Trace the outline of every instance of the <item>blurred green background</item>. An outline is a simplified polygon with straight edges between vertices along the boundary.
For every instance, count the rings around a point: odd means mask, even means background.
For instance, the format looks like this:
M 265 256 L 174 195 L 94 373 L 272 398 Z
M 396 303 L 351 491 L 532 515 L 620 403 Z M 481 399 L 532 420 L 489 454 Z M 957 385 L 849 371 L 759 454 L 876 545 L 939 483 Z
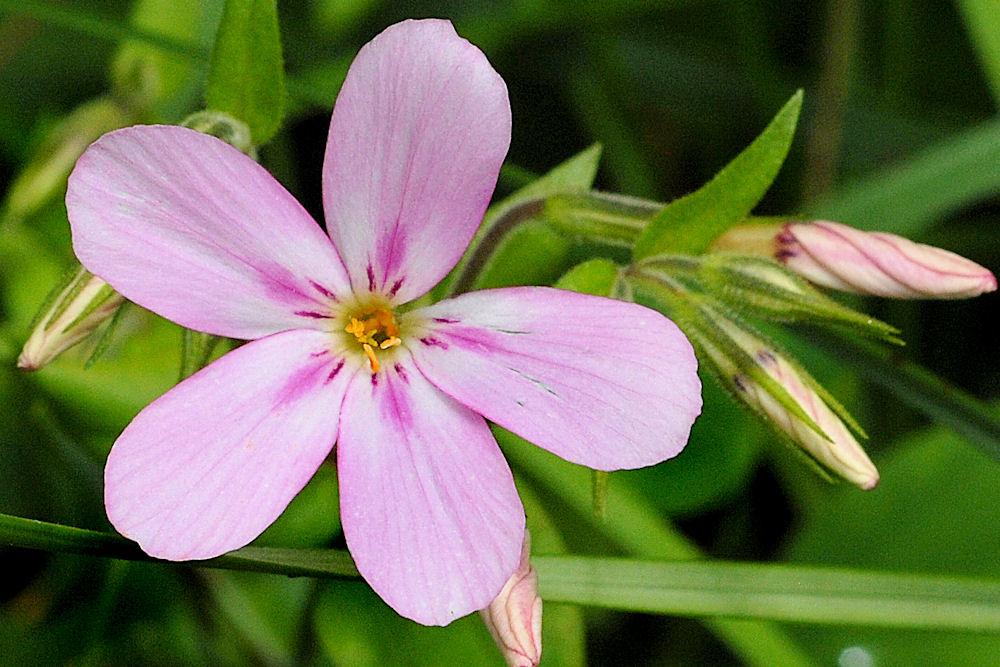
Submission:
M 1000 5 L 994 0 L 793 0 L 500 0 L 488 3 L 318 0 L 278 2 L 289 92 L 285 127 L 261 152 L 260 160 L 321 220 L 319 176 L 330 109 L 353 53 L 380 30 L 403 17 L 450 17 L 459 33 L 482 48 L 509 85 L 514 121 L 512 148 L 497 193 L 506 194 L 595 142 L 605 146 L 596 187 L 666 202 L 697 188 L 749 143 L 797 88 L 805 89 L 805 105 L 790 158 L 758 213 L 834 218 L 861 228 L 891 231 L 948 248 L 998 272 L 1000 256 Z M 205 74 L 221 0 L 0 1 L 0 192 L 5 193 L 0 249 L 0 512 L 108 531 L 101 501 L 101 468 L 114 437 L 140 408 L 177 381 L 181 330 L 135 308 L 106 356 L 86 371 L 86 345 L 33 375 L 13 368 L 35 310 L 72 258 L 62 196 L 73 154 L 104 131 L 134 122 L 177 122 L 202 107 Z M 732 560 L 787 561 L 945 574 L 1000 576 L 1000 464 L 973 443 L 908 404 L 905 390 L 869 382 L 803 329 L 787 339 L 808 367 L 849 407 L 872 436 L 866 445 L 882 474 L 882 485 L 868 493 L 820 480 L 765 428 L 706 379 L 705 410 L 680 458 L 648 470 L 612 474 L 611 486 L 629 495 L 653 519 L 671 518 L 710 555 Z M 0 664 L 151 665 L 500 665 L 501 660 L 476 616 L 433 630 L 400 620 L 360 582 L 324 582 L 0 548 Z M 697 620 L 570 608 L 546 605 L 545 665 L 728 665 L 750 659 Z M 997 294 L 966 302 L 910 303 L 849 300 L 902 330 L 908 345 L 892 357 L 920 363 L 964 392 L 995 405 L 1000 396 Z M 1000 649 L 996 635 L 789 625 L 783 628 L 807 665 L 996 665 Z M 528 464 L 519 441 L 502 435 L 524 497 L 537 553 L 627 554 L 546 482 L 547 472 L 568 466 L 550 457 Z M 343 547 L 337 516 L 335 472 L 326 466 L 259 544 Z M 515 265 L 493 278 L 497 283 L 553 280 L 579 259 L 579 249 L 544 227 L 530 237 L 533 273 Z M 611 504 L 606 521 L 613 526 L 634 521 Z

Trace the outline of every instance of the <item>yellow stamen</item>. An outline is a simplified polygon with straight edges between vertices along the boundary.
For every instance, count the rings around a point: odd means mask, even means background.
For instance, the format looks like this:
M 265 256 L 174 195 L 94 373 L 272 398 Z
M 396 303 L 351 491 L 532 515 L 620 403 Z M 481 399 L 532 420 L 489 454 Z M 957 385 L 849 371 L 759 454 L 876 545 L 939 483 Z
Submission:
M 370 366 L 373 373 L 377 373 L 380 369 L 380 365 L 371 345 L 367 343 L 363 343 L 363 349 L 369 360 Z
M 377 373 L 381 367 L 375 354 L 376 350 L 385 350 L 400 345 L 402 341 L 398 336 L 399 331 L 391 311 L 385 308 L 374 308 L 366 311 L 361 311 L 360 316 L 356 317 L 352 316 L 344 331 L 354 336 L 355 340 L 360 343 L 364 352 L 368 359 L 372 372 Z
M 379 348 L 383 350 L 396 346 L 400 345 L 402 340 L 396 337 L 392 337 L 383 341 L 379 344 Z

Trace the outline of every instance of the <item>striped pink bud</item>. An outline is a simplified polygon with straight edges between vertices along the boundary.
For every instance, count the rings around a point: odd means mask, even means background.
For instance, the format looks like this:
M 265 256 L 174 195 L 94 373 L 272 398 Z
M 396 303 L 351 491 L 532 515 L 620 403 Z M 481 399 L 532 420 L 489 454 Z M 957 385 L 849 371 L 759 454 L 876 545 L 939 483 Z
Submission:
M 530 535 L 526 529 L 519 565 L 492 603 L 479 613 L 510 667 L 535 667 L 540 663 L 542 647 L 541 629 L 542 625 L 542 601 L 537 592 L 538 574 L 530 562 Z
M 836 222 L 817 221 L 809 223 L 787 223 L 776 237 L 775 257 L 791 270 L 818 285 L 838 290 L 896 298 L 929 298 L 950 299 L 965 298 L 996 290 L 998 281 L 990 271 L 972 261 L 946 250 L 914 242 L 894 234 L 862 231 Z

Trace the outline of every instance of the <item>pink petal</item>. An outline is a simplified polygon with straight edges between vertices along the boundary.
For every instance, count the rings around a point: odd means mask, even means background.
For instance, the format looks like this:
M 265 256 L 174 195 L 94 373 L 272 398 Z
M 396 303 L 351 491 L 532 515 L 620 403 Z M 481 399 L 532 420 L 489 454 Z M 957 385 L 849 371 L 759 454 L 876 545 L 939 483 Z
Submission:
M 79 160 L 70 178 L 66 201 L 75 252 L 84 266 L 131 300 L 189 328 L 237 338 L 255 338 L 286 329 L 316 326 L 317 315 L 326 312 L 333 295 L 346 293 L 349 288 L 341 260 L 322 231 L 292 196 L 254 161 L 218 139 L 185 128 L 168 126 L 136 126 L 107 134 L 91 146 Z
M 408 20 L 388 28 L 361 49 L 353 63 L 337 99 L 330 128 L 323 174 L 324 201 L 328 230 L 345 261 L 356 291 L 372 290 L 395 298 L 399 304 L 425 293 L 453 267 L 477 229 L 495 186 L 499 169 L 509 145 L 511 121 L 506 86 L 479 49 L 458 36 L 449 22 L 441 20 Z
M 603 470 L 643 467 L 668 459 L 682 450 L 702 404 L 693 348 L 679 329 L 662 315 L 638 305 L 556 289 L 524 287 L 472 292 L 411 313 L 410 318 L 427 318 L 427 331 L 409 344 L 418 368 L 441 390 L 492 421 L 570 461 Z
M 206 559 L 246 545 L 272 523 L 313 474 L 331 450 L 337 434 L 340 405 L 352 372 L 329 350 L 329 335 L 307 329 L 276 334 L 236 349 L 167 392 L 143 410 L 118 438 L 109 456 L 105 472 L 105 503 L 111 523 L 124 535 L 136 541 L 150 555 L 171 560 Z
M 517 565 L 524 531 L 524 514 L 508 467 L 484 420 L 439 392 L 414 367 L 408 357 L 396 355 L 400 361 L 365 380 L 360 372 L 346 395 L 338 451 L 342 521 L 348 546 L 363 577 L 396 612 L 426 625 L 442 625 L 490 604 Z

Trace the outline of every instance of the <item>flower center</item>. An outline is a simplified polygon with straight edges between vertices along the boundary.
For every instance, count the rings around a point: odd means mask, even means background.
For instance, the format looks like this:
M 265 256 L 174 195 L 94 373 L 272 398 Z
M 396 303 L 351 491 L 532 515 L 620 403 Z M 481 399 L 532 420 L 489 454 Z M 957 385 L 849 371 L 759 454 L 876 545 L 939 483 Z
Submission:
M 346 332 L 353 335 L 362 348 L 368 359 L 372 372 L 377 373 L 381 368 L 375 351 L 384 350 L 400 345 L 399 330 L 396 324 L 391 310 L 379 307 L 362 310 L 355 316 L 350 316 L 350 322 L 345 328 Z

